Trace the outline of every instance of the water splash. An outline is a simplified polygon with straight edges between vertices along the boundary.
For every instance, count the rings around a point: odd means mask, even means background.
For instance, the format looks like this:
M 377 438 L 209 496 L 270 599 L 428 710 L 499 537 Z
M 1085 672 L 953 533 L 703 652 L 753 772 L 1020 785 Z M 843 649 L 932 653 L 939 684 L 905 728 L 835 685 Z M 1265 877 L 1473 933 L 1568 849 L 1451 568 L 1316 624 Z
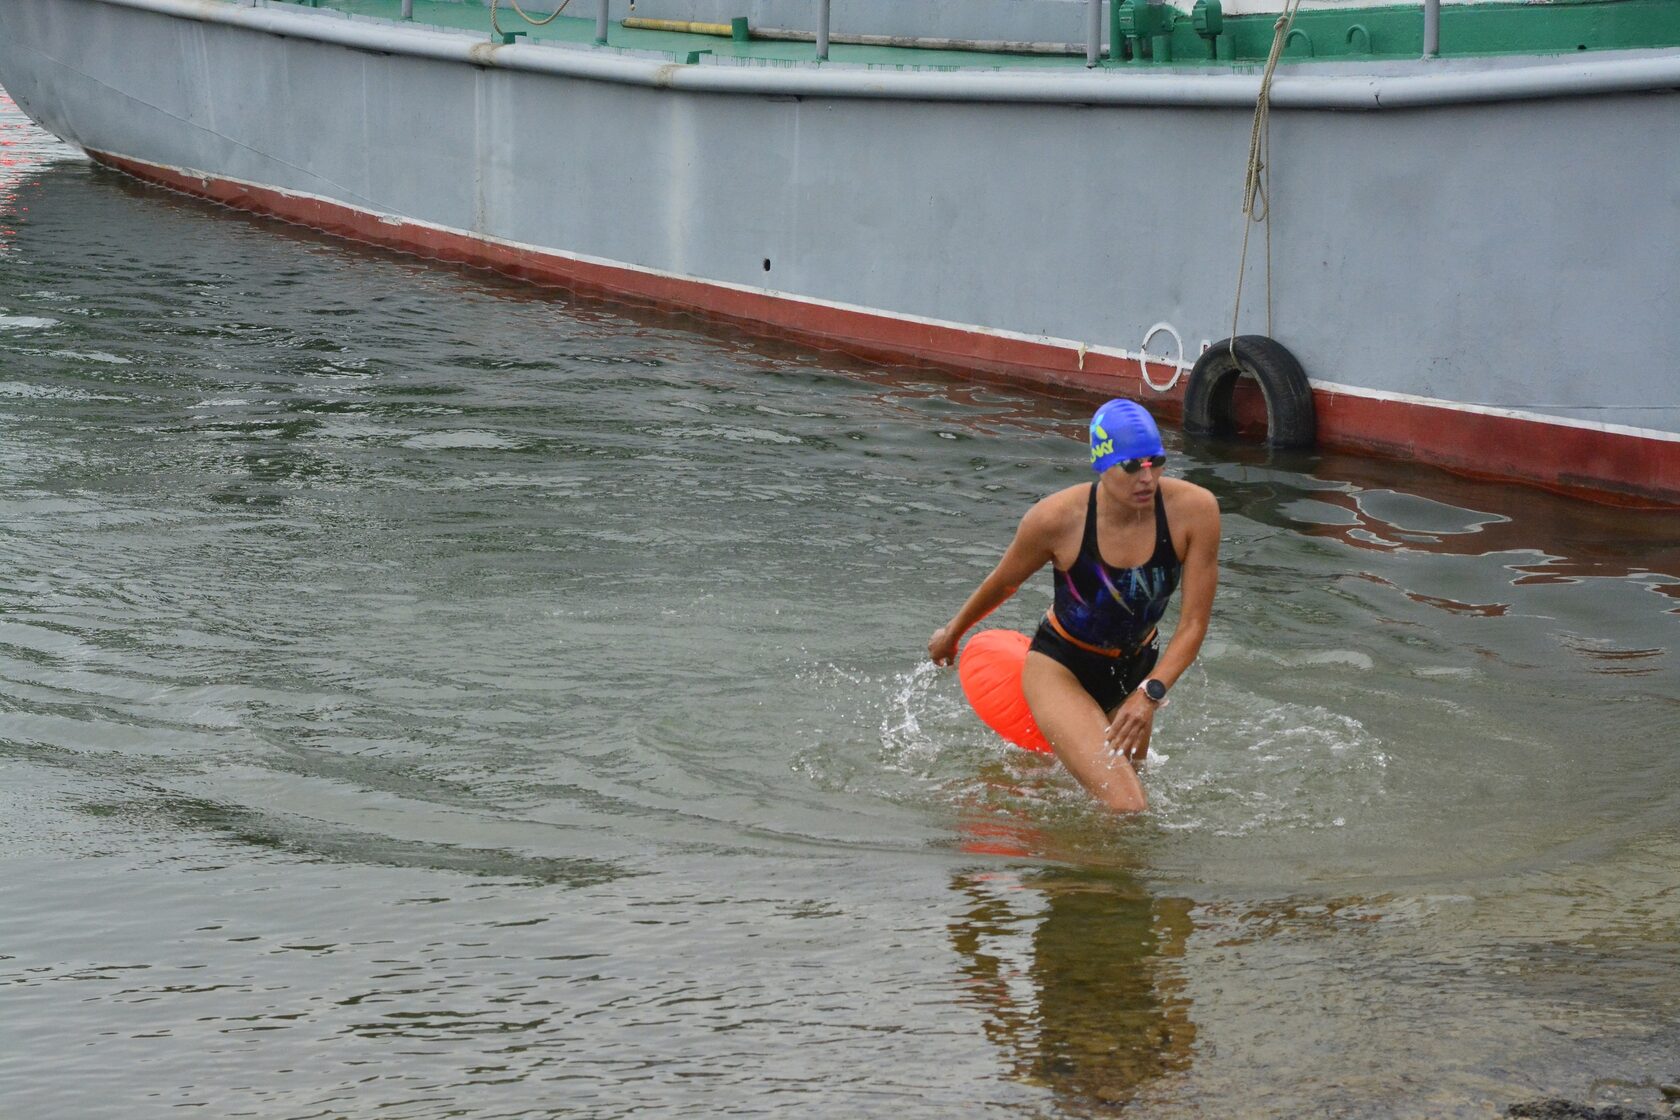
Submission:
M 1226 683 L 1204 683 L 1200 693 L 1186 693 L 1173 717 L 1159 720 L 1156 739 L 1173 744 L 1149 763 L 1146 785 L 1158 824 L 1169 830 L 1205 829 L 1218 836 L 1244 836 L 1263 831 L 1343 828 L 1348 813 L 1382 796 L 1389 756 L 1383 743 L 1352 715 L 1319 706 L 1271 700 Z

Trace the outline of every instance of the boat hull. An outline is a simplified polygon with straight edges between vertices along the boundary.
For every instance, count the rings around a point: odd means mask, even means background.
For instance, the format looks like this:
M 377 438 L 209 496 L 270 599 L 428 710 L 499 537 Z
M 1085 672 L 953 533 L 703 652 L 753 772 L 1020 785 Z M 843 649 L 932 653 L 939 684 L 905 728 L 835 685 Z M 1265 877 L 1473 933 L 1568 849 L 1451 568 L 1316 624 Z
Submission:
M 353 238 L 566 287 L 708 314 L 873 357 L 917 360 L 1139 398 L 1175 417 L 1190 366 L 1207 342 L 1230 335 L 1245 221 L 1238 209 L 1253 111 L 1224 93 L 1190 105 L 1143 93 L 1123 104 L 1096 83 L 1081 101 L 1004 77 L 963 76 L 965 96 L 938 87 L 939 73 L 829 92 L 802 73 L 739 76 L 673 66 L 662 81 L 552 66 L 546 56 L 597 53 L 546 47 L 496 48 L 304 11 L 237 10 L 214 1 L 10 0 L 0 14 L 0 83 L 43 125 L 129 175 Z M 1680 504 L 1679 319 L 1671 313 L 1680 278 L 1680 94 L 1615 91 L 1360 111 L 1284 104 L 1273 113 L 1269 293 L 1264 228 L 1251 230 L 1241 333 L 1270 333 L 1295 353 L 1313 380 L 1321 443 L 1632 502 Z

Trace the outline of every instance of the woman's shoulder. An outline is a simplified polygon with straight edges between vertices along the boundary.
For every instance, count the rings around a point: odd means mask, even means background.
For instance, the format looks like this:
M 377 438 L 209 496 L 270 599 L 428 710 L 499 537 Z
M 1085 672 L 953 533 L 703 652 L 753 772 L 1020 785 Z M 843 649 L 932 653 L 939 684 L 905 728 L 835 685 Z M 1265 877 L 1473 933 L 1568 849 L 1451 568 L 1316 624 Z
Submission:
M 1217 499 L 1212 492 L 1201 486 L 1180 478 L 1163 477 L 1160 484 L 1163 501 L 1170 520 L 1189 519 L 1199 520 L 1211 518 L 1216 524 L 1219 516 Z
M 1054 492 L 1039 501 L 1036 507 L 1054 511 L 1061 516 L 1075 516 L 1083 519 L 1087 506 L 1093 482 L 1079 482 Z
M 1053 532 L 1064 530 L 1076 522 L 1082 524 L 1086 509 L 1091 483 L 1076 483 L 1054 492 L 1035 503 L 1028 511 L 1024 520 L 1041 530 Z

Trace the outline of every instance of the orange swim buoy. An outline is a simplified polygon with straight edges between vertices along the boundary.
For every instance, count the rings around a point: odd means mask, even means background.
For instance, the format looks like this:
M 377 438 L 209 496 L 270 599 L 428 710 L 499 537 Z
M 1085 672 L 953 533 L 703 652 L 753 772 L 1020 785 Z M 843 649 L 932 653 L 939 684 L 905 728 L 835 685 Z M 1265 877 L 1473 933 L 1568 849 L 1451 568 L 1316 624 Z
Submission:
M 1009 630 L 995 629 L 981 632 L 970 639 L 959 655 L 958 674 L 965 697 L 983 722 L 1009 742 L 1028 750 L 1044 753 L 1054 753 L 1031 715 L 1022 687 L 1022 673 L 1030 642 L 1028 635 Z

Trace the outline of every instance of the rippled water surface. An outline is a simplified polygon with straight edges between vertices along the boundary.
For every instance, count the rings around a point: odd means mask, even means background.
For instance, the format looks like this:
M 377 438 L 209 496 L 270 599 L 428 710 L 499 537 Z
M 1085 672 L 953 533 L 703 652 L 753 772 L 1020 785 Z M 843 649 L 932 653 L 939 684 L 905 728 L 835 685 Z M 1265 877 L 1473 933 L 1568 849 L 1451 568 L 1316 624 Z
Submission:
M 1544 1094 L 1657 1107 L 1657 1082 L 1680 1076 L 1680 517 L 1610 511 L 1390 463 L 1172 444 L 1173 469 L 1215 491 L 1224 510 L 1223 577 L 1208 647 L 1159 720 L 1147 818 L 1119 823 L 1091 809 L 1067 776 L 991 739 L 921 647 L 995 560 L 1028 502 L 1084 476 L 1078 437 L 1089 403 L 861 363 L 348 245 L 131 183 L 47 140 L 4 103 L 0 137 L 0 1112 L 26 1118 L 619 1116 L 633 1113 L 852 1116 L 1488 1115 Z M 1044 576 L 990 621 L 1027 629 L 1050 595 Z

